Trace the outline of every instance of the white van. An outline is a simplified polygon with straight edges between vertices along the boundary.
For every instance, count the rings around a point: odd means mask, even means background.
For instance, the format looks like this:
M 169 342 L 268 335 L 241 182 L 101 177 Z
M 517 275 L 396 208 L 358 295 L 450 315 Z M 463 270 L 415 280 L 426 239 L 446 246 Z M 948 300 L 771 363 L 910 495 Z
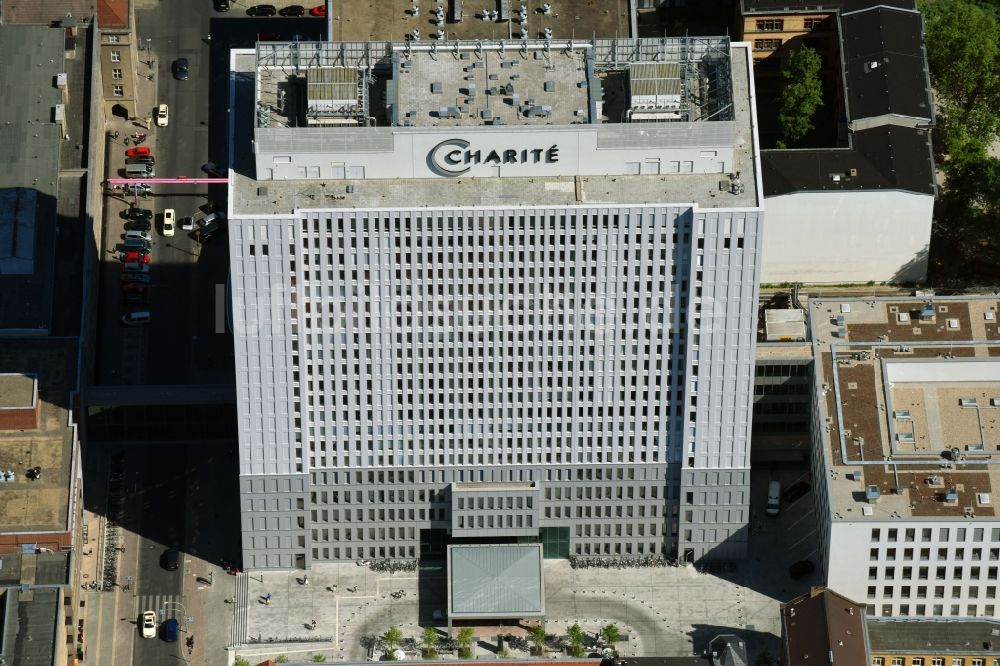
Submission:
M 767 515 L 772 516 L 777 516 L 780 512 L 780 504 L 781 486 L 779 481 L 770 481 L 768 488 L 768 492 L 766 508 Z
M 162 232 L 165 237 L 170 237 L 174 236 L 175 230 L 175 224 L 176 220 L 175 209 L 164 209 Z
M 148 311 L 137 311 L 135 312 L 129 312 L 122 316 L 121 320 L 124 325 L 143 325 L 149 323 L 151 319 L 151 313 Z

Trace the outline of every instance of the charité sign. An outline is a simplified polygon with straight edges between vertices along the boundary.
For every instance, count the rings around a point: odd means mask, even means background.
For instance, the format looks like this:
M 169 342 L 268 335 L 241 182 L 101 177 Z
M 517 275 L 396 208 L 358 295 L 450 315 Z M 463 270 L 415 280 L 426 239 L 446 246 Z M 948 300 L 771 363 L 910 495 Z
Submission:
M 430 150 L 427 157 L 427 162 L 430 169 L 439 175 L 449 177 L 459 176 L 469 172 L 475 165 L 497 166 L 506 165 L 550 164 L 559 162 L 559 148 L 555 144 L 545 147 L 486 149 L 475 148 L 468 140 L 454 138 L 443 140 Z

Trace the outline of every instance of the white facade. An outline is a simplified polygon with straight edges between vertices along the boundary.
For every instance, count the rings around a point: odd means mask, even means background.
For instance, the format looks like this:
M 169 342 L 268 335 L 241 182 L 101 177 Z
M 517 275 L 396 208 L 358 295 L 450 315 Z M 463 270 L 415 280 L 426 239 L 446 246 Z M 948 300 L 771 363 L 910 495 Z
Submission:
M 849 598 L 868 605 L 874 616 L 977 617 L 995 617 L 999 603 L 997 594 L 1000 565 L 1000 520 L 979 520 L 900 520 L 889 522 L 833 522 L 828 560 L 828 587 Z
M 538 538 L 547 555 L 739 559 L 745 554 L 749 496 L 749 443 L 762 219 L 748 46 L 724 44 L 733 61 L 735 123 L 622 126 L 379 128 L 257 128 L 254 154 L 259 178 L 234 181 L 229 226 L 240 443 L 241 503 L 244 562 L 248 568 L 308 567 L 312 562 L 441 556 L 443 543 L 484 537 Z M 664 174 L 656 142 L 666 135 L 674 156 L 691 153 L 692 166 Z M 698 136 L 715 136 L 719 145 L 690 146 Z M 465 154 L 478 151 L 480 160 L 463 173 Z M 659 40 L 637 40 L 636 50 L 658 48 Z M 742 170 L 743 177 L 721 176 L 728 169 Z M 667 190 L 686 193 L 665 202 Z M 487 164 L 494 149 L 501 164 Z
M 766 203 L 768 221 L 763 253 L 762 284 L 793 282 L 816 284 L 828 283 L 899 282 L 922 280 L 926 273 L 934 199 L 931 195 L 897 191 L 838 191 L 834 192 L 807 192 L 768 197 Z

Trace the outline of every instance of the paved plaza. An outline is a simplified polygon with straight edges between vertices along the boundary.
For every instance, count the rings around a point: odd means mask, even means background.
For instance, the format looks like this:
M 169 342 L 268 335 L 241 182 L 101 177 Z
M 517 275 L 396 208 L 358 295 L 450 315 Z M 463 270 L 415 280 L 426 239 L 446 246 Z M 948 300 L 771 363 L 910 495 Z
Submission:
M 544 561 L 546 632 L 562 636 L 575 621 L 591 636 L 606 624 L 616 623 L 627 639 L 617 646 L 622 656 L 685 656 L 701 650 L 716 634 L 737 633 L 746 639 L 752 655 L 767 647 L 774 653 L 780 633 L 777 596 L 785 600 L 796 593 L 782 576 L 751 561 L 738 570 L 718 575 L 699 572 L 692 566 L 630 569 L 572 569 L 566 560 Z M 417 572 L 377 573 L 357 564 L 325 564 L 314 567 L 303 580 L 303 571 L 249 573 L 246 593 L 236 602 L 237 626 L 246 626 L 246 642 L 233 652 L 252 661 L 284 654 L 290 659 L 309 660 L 313 654 L 323 654 L 329 661 L 366 661 L 370 655 L 364 638 L 383 634 L 390 626 L 398 626 L 406 638 L 418 639 L 423 627 L 431 625 L 447 631 L 444 567 L 422 567 Z M 501 626 L 475 625 L 478 640 L 475 657 L 488 657 L 496 652 L 496 634 L 526 634 L 525 626 Z M 752 587 L 741 584 L 752 580 Z

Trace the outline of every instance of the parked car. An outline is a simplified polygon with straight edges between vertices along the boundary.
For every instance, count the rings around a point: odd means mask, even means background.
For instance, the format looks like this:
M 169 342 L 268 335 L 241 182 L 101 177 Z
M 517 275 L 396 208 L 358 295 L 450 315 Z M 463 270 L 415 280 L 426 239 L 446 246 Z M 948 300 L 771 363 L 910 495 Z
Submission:
M 168 126 L 168 104 L 159 104 L 157 108 L 156 115 L 156 125 L 160 127 L 164 127 Z
M 811 487 L 809 483 L 804 481 L 800 481 L 793 484 L 782 493 L 782 500 L 786 505 L 790 504 L 808 493 Z
M 789 574 L 791 578 L 796 580 L 804 577 L 815 571 L 815 566 L 813 562 L 807 559 L 808 560 L 800 560 L 789 567 Z
M 179 622 L 174 618 L 170 618 L 164 622 L 164 626 L 163 639 L 167 642 L 174 642 L 178 640 L 179 630 Z
M 165 209 L 163 215 L 163 223 L 162 230 L 163 236 L 168 237 L 174 236 L 175 230 L 175 209 Z
M 202 171 L 211 176 L 216 177 L 222 178 L 226 177 L 226 173 L 222 170 L 212 161 L 208 161 L 201 166 Z
M 169 571 L 174 571 L 178 569 L 180 564 L 180 553 L 176 548 L 171 548 L 164 551 L 162 558 L 163 568 Z
M 319 5 L 314 7 L 310 9 L 310 15 L 317 17 L 326 17 L 326 5 Z
M 153 214 L 152 210 L 134 206 L 130 206 L 127 212 L 127 217 L 132 220 L 143 219 L 152 219 Z
M 132 164 L 139 165 L 155 165 L 155 157 L 151 155 L 146 155 L 144 156 L 130 157 L 125 160 L 126 165 Z
M 276 7 L 272 5 L 263 4 L 249 7 L 246 11 L 247 16 L 262 17 L 267 17 L 274 16 L 277 12 Z
M 122 283 L 122 292 L 123 302 L 127 305 L 138 305 L 147 303 L 149 298 L 148 286 L 144 284 L 134 283 Z
M 151 319 L 151 315 L 149 311 L 138 311 L 134 312 L 129 312 L 122 316 L 121 320 L 123 324 L 132 326 L 148 324 Z
M 186 216 L 181 218 L 180 219 L 179 224 L 180 228 L 184 231 L 192 231 L 194 228 L 194 218 L 191 216 Z
M 286 17 L 299 17 L 305 15 L 305 8 L 300 5 L 292 5 L 282 8 L 279 12 L 280 15 Z
M 150 231 L 152 226 L 151 220 L 144 218 L 132 220 L 128 223 L 128 229 L 136 231 Z
M 130 249 L 119 253 L 119 259 L 124 263 L 134 263 L 149 264 L 151 259 L 148 252 L 133 250 Z
M 188 80 L 189 76 L 189 68 L 187 58 L 178 58 L 173 63 L 172 68 L 175 79 L 180 80 Z
M 150 185 L 146 183 L 127 183 L 122 186 L 126 194 L 130 194 L 142 196 L 144 197 L 152 194 L 152 190 Z
M 225 221 L 225 214 L 220 211 L 215 211 L 204 218 L 196 221 L 196 229 L 195 233 L 197 241 L 202 243 L 206 242 L 215 236 L 223 229 L 223 225 Z
M 131 262 L 126 262 L 122 264 L 124 272 L 131 273 L 139 273 L 148 274 L 151 266 L 147 263 Z
M 120 277 L 122 284 L 134 284 L 147 285 L 151 283 L 151 276 L 147 273 L 141 273 L 123 272 Z
M 142 638 L 154 638 L 156 634 L 156 616 L 155 612 L 151 610 L 143 611 L 141 618 L 141 622 Z
M 132 240 L 140 240 L 149 243 L 152 241 L 151 235 L 147 232 L 143 231 L 132 231 L 130 230 L 125 233 L 123 237 L 125 241 Z
M 126 157 L 134 157 L 152 155 L 150 148 L 146 146 L 138 146 L 126 150 Z
M 125 252 L 136 251 L 134 252 L 149 253 L 151 250 L 151 244 L 147 241 L 137 238 L 126 238 L 123 242 L 119 244 L 119 250 Z
M 230 7 L 230 0 L 213 0 L 213 4 L 215 11 L 220 12 L 225 12 L 229 11 Z

